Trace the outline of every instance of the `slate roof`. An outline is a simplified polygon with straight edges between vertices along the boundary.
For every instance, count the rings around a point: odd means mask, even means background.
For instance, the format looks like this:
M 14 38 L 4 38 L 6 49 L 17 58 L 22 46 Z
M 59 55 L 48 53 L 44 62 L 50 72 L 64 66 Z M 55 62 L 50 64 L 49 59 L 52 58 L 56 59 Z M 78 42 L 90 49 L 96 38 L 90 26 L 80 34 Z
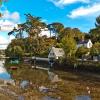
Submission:
M 56 56 L 60 57 L 65 55 L 64 50 L 62 48 L 58 48 L 52 47 L 52 49 L 55 55 Z
M 89 40 L 85 40 L 83 41 L 79 41 L 78 44 L 84 44 L 88 43 Z

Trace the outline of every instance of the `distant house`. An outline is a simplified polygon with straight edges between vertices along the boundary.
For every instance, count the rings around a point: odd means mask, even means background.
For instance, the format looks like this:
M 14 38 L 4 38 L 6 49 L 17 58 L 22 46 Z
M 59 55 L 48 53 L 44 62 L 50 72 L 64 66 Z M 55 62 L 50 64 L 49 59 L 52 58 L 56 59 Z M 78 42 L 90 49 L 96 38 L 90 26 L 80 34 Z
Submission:
M 65 53 L 63 49 L 62 48 L 58 48 L 52 47 L 50 50 L 48 57 L 50 59 L 51 58 L 55 59 L 59 59 L 60 57 L 64 57 L 65 55 Z
M 87 48 L 91 48 L 93 44 L 92 43 L 90 39 L 88 40 L 83 40 L 79 42 L 78 42 L 77 46 L 78 48 L 82 46 L 86 47 Z

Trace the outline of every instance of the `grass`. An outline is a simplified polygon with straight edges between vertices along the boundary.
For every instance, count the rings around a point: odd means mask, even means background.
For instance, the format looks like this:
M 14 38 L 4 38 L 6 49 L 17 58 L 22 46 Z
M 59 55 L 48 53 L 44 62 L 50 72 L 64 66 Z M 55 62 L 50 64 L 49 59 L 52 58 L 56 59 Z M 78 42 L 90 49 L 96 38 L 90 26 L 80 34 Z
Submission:
M 88 73 L 82 73 L 77 71 L 71 70 L 73 71 L 65 71 L 67 72 L 61 71 L 54 71 L 62 80 L 61 82 L 57 83 L 52 83 L 48 80 L 48 76 L 47 71 L 35 69 L 33 69 L 28 65 L 23 64 L 19 65 L 17 70 L 14 70 L 12 73 L 12 77 L 17 81 L 15 82 L 20 82 L 22 80 L 28 80 L 32 82 L 35 86 L 32 87 L 27 90 L 24 91 L 17 87 L 16 88 L 14 87 L 7 87 L 9 88 L 16 92 L 17 93 L 25 96 L 26 99 L 24 100 L 42 100 L 38 98 L 40 98 L 45 95 L 49 95 L 50 96 L 55 97 L 55 98 L 60 96 L 62 99 L 60 100 L 74 100 L 75 96 L 80 95 L 87 95 L 91 96 L 92 100 L 100 100 L 100 79 L 98 77 L 94 77 L 92 74 L 92 76 L 87 74 Z M 43 85 L 47 87 L 51 88 L 55 85 L 57 85 L 57 90 L 56 88 L 53 92 L 49 92 L 45 94 L 46 93 L 42 93 L 37 90 L 39 89 L 34 87 L 38 87 L 40 86 Z M 92 93 L 88 94 L 87 87 L 89 87 L 91 92 Z

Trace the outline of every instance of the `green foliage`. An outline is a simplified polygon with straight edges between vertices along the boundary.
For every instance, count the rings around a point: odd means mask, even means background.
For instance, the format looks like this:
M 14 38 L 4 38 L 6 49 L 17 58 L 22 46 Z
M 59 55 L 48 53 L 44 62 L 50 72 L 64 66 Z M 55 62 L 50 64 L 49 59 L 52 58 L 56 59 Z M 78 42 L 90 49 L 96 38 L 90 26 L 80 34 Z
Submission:
M 57 43 L 56 46 L 57 48 L 61 48 L 62 47 L 62 43 Z
M 66 54 L 66 57 L 70 57 L 74 55 L 76 51 L 76 44 L 75 40 L 71 37 L 66 36 L 64 37 L 63 37 L 61 41 L 62 45 L 63 48 Z
M 100 54 L 100 43 L 98 42 L 96 42 L 92 47 L 90 51 L 90 53 L 92 56 L 96 56 Z
M 22 57 L 25 51 L 25 46 L 23 40 L 24 39 L 14 39 L 14 41 L 13 39 L 11 43 L 10 43 L 5 51 L 6 56 L 13 57 L 17 57 L 15 56 L 19 57 Z
M 79 47 L 76 52 L 76 56 L 78 57 L 82 57 L 83 56 L 89 52 L 89 49 L 83 46 L 81 47 Z
M 77 28 L 73 28 L 72 30 L 72 34 L 71 34 L 76 41 L 78 41 L 82 39 L 82 36 L 83 38 L 85 34 L 84 34 Z
M 11 47 L 11 46 L 6 50 L 8 51 L 6 51 L 8 55 L 6 56 L 12 57 L 16 57 L 17 56 L 22 57 L 23 53 L 24 53 L 21 47 L 19 46 L 15 46 Z
M 93 28 L 95 29 L 91 29 L 89 33 L 90 33 L 91 38 L 94 43 L 98 41 L 100 41 L 100 33 L 99 35 L 100 31 L 98 28 Z
M 96 26 L 98 28 L 100 28 L 100 14 L 96 19 L 95 27 Z
M 95 24 L 96 28 L 90 30 L 90 32 L 89 32 L 92 40 L 94 43 L 99 41 L 100 43 L 100 17 L 99 15 L 96 19 L 96 23 Z
M 43 29 L 47 27 L 46 23 L 44 23 L 41 21 L 41 17 L 37 17 L 33 16 L 30 14 L 25 14 L 26 18 L 26 22 L 21 24 L 18 24 L 18 26 L 20 29 L 21 30 L 16 30 L 16 32 L 20 32 L 20 34 L 22 34 L 21 32 L 25 31 L 28 35 L 28 37 L 26 38 L 21 38 L 19 39 L 17 38 L 13 40 L 12 41 L 9 45 L 6 51 L 6 55 L 9 56 L 43 56 L 47 57 L 49 52 L 49 48 L 52 46 L 61 47 L 59 48 L 63 47 L 65 51 L 66 55 L 66 57 L 73 57 L 75 55 L 76 49 L 76 41 L 78 41 L 85 35 L 77 28 L 73 28 L 73 29 L 69 27 L 64 28 L 64 25 L 58 22 L 55 22 L 49 25 L 48 24 L 48 29 L 49 27 L 51 31 L 51 28 L 55 30 L 57 38 L 57 41 L 56 39 L 52 37 L 48 38 L 44 36 L 41 37 L 39 34 L 41 33 L 41 29 Z M 52 28 L 51 26 L 52 24 Z
M 54 30 L 55 31 L 55 35 L 58 39 L 60 35 L 64 28 L 64 25 L 58 22 L 53 22 L 55 23 L 50 24 L 48 28 L 49 28 L 49 30 Z M 52 29 L 50 29 L 50 28 L 51 28 Z
M 27 32 L 30 37 L 32 37 L 37 38 L 39 35 L 41 31 L 42 28 L 43 30 L 46 26 L 46 24 L 41 21 L 41 17 L 37 17 L 33 16 L 30 14 L 25 14 L 26 16 L 26 21 L 23 25 L 22 23 L 22 26 L 26 32 Z
M 65 27 L 67 28 L 64 28 L 61 32 L 59 36 L 60 39 L 66 36 L 71 36 L 72 37 L 77 41 L 81 40 L 84 35 L 78 28 L 73 28 L 73 29 L 69 27 Z

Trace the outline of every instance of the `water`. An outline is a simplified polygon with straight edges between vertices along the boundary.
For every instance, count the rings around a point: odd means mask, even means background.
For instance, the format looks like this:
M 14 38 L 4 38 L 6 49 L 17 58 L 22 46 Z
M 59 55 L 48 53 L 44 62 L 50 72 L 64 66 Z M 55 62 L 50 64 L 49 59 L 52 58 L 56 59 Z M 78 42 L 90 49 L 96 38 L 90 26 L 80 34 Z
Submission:
M 47 96 L 46 96 L 41 99 L 43 100 L 60 100 L 62 99 L 57 99 Z
M 5 70 L 4 63 L 5 61 L 4 60 L 0 60 L 0 79 L 4 79 L 7 80 L 11 79 L 10 74 L 9 75 L 6 69 Z
M 90 96 L 86 95 L 82 95 L 80 96 L 76 96 L 75 100 L 91 100 Z

